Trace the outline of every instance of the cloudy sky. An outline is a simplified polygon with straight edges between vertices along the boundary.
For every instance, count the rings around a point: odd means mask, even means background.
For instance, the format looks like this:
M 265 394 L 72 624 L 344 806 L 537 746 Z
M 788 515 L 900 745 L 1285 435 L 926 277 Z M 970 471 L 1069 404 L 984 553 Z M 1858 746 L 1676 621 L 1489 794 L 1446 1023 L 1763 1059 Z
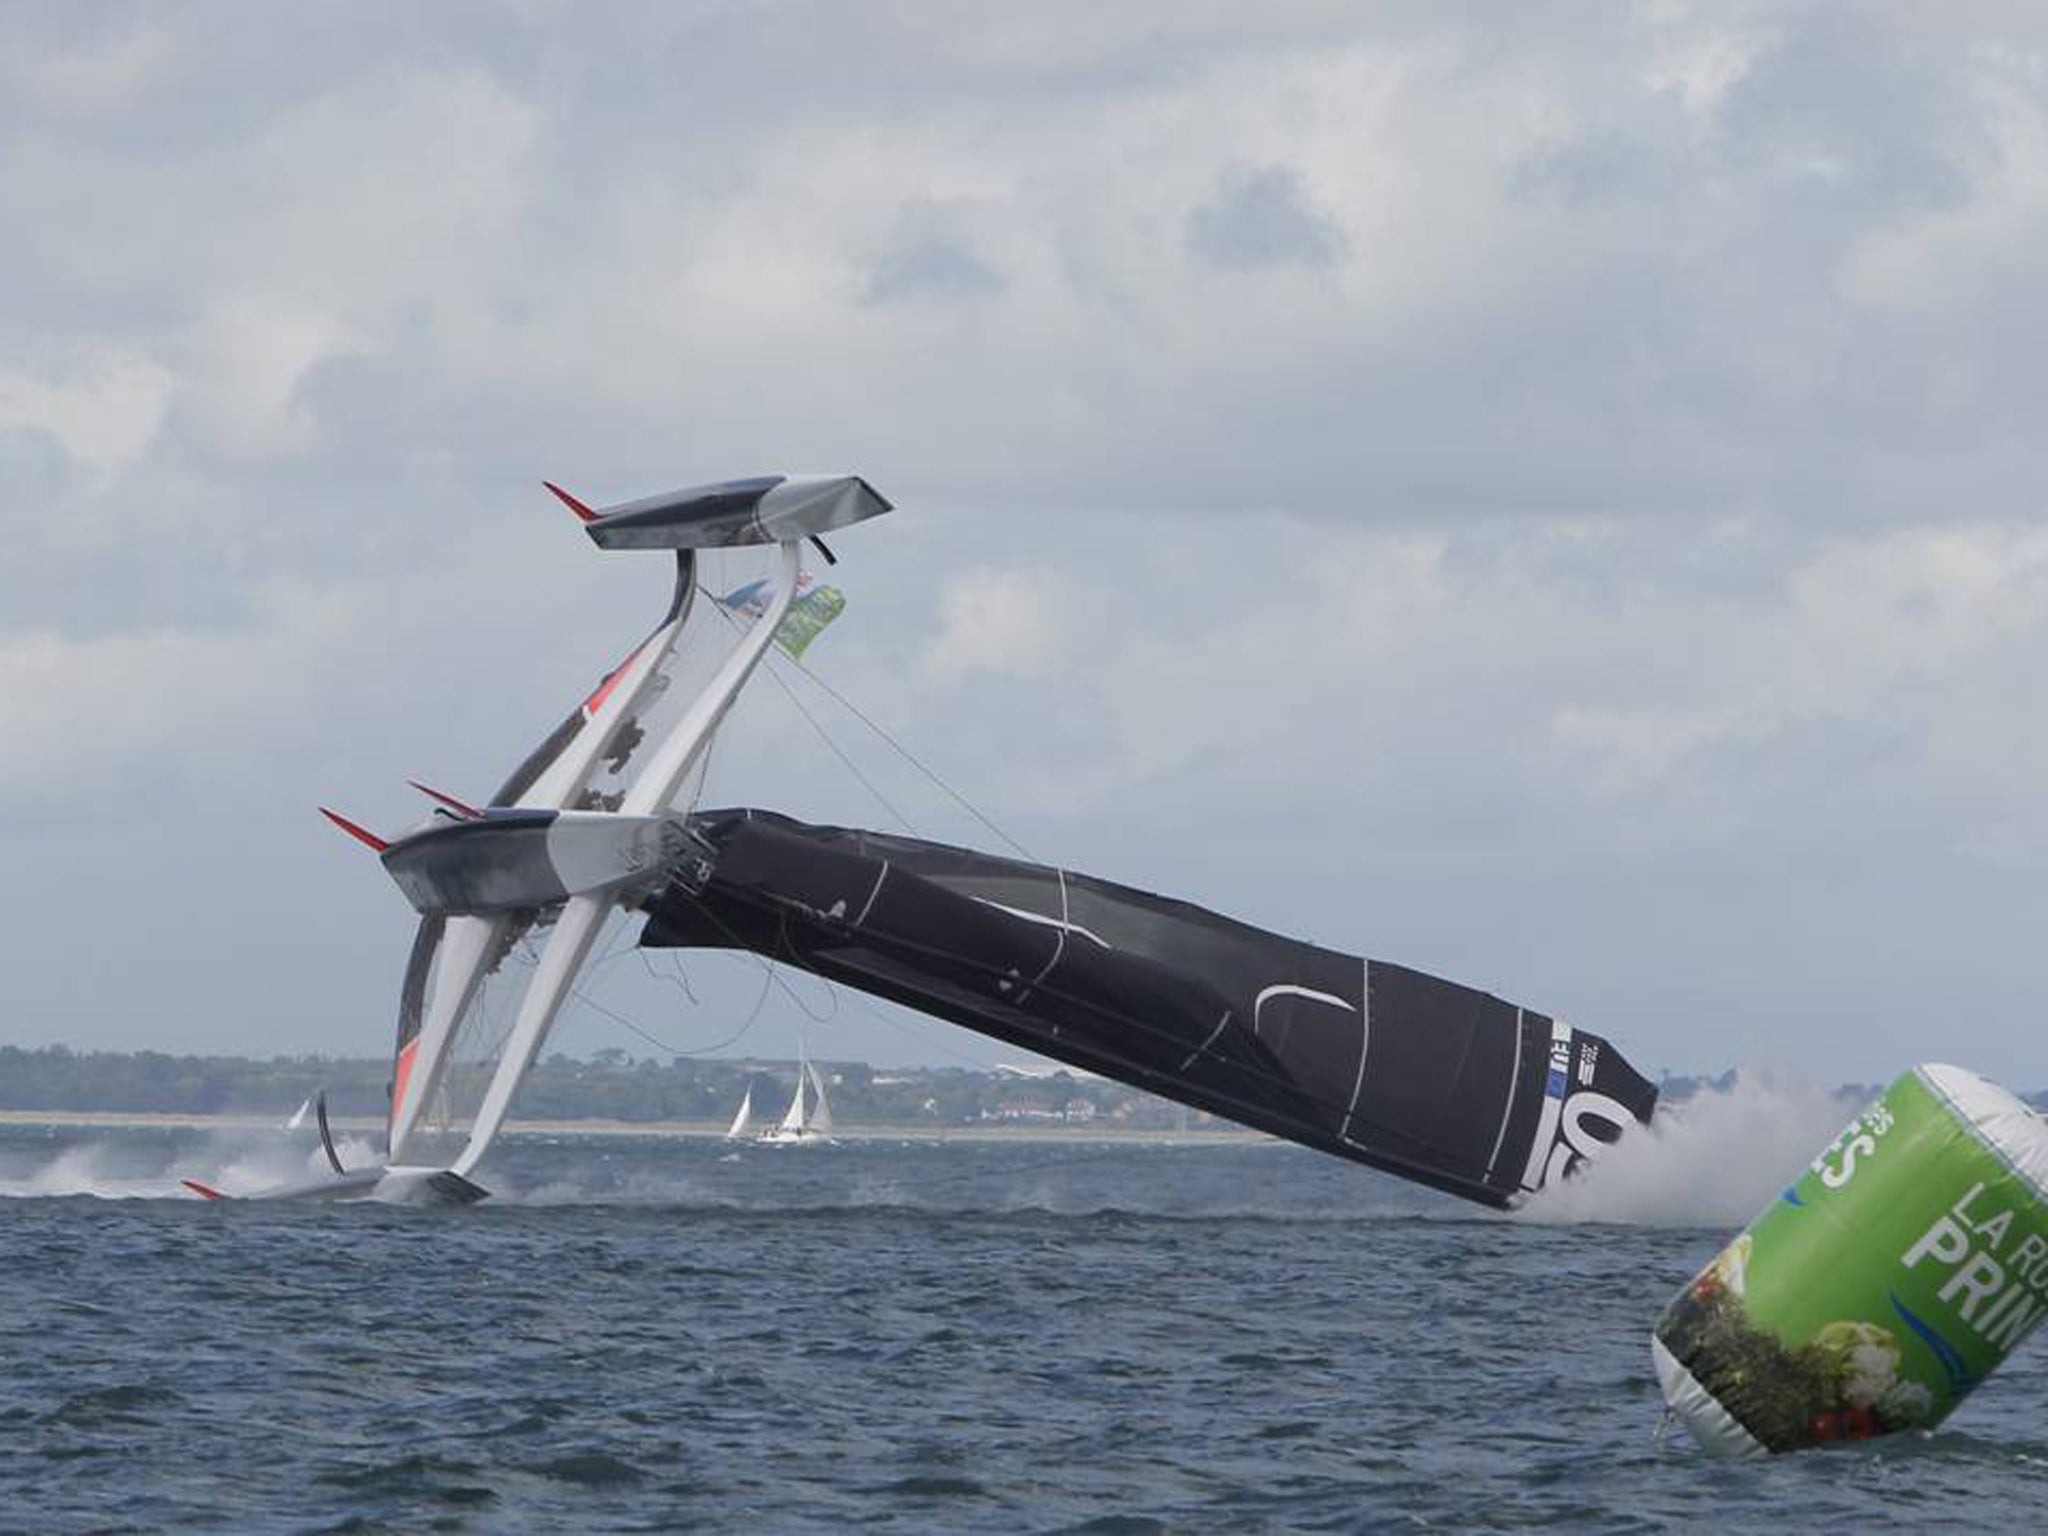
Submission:
M 1934 1055 L 2036 1087 L 2048 1078 L 2036 958 L 2048 947 L 2048 280 L 2048 19 L 2034 6 L 1179 4 L 39 6 L 0 9 L 0 698 L 0 1042 L 177 1050 L 383 1052 L 410 915 L 378 870 L 311 814 L 320 801 L 394 828 L 418 815 L 407 775 L 482 795 L 658 612 L 666 578 L 648 562 L 595 554 L 537 485 L 547 475 L 601 502 L 736 473 L 843 468 L 866 473 L 901 510 L 840 540 L 849 614 L 810 654 L 815 668 L 1038 855 L 1483 986 L 1607 1034 L 1647 1070 L 1765 1066 L 1866 1081 Z M 772 682 L 760 684 L 716 767 L 713 798 L 889 825 Z M 964 1034 L 775 993 L 737 1050 L 929 1060 L 987 1059 Z M 922 832 L 990 838 L 794 675 L 790 686 Z M 656 1032 L 682 1050 L 726 1038 L 761 984 L 748 962 L 702 959 Z M 588 1013 L 564 1023 L 563 1048 L 648 1047 Z

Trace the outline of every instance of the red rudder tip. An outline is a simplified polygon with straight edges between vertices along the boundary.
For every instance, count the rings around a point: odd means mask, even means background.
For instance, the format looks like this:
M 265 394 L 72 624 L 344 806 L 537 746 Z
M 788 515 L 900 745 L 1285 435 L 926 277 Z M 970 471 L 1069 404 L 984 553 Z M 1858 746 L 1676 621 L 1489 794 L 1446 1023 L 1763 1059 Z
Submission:
M 411 787 L 467 819 L 472 820 L 482 819 L 483 814 L 480 810 L 453 796 L 414 780 L 407 780 Z
M 320 807 L 321 814 L 346 833 L 380 854 L 389 849 L 389 842 L 326 807 Z
M 593 509 L 571 494 L 552 482 L 544 480 L 542 485 L 583 521 L 588 522 L 596 520 L 598 515 Z

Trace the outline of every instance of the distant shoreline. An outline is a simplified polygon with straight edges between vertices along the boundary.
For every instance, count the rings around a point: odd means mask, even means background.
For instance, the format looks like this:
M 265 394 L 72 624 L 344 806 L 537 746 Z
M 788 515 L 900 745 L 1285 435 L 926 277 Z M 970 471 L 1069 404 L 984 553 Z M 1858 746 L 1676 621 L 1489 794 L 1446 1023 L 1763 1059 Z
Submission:
M 1275 1138 L 1246 1128 L 1181 1129 L 1035 1124 L 944 1125 L 841 1125 L 834 1128 L 833 1139 L 851 1142 L 865 1140 L 997 1143 L 1039 1142 L 1139 1145 L 1238 1145 L 1275 1142 Z M 0 1127 L 283 1131 L 277 1117 L 248 1114 L 210 1114 L 165 1112 L 0 1110 Z M 527 1137 L 565 1136 L 723 1139 L 727 1125 L 711 1121 L 512 1120 L 506 1122 L 506 1134 Z M 383 1119 L 336 1115 L 329 1121 L 336 1133 L 375 1134 L 384 1131 Z

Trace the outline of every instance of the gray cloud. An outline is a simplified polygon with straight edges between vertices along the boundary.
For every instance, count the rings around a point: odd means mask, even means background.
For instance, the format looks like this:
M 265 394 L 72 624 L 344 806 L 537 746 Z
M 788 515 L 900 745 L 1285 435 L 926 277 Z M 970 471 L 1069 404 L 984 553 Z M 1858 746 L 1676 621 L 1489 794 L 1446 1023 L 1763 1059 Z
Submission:
M 871 306 L 919 298 L 971 298 L 998 295 L 1005 287 L 1002 277 L 977 255 L 957 227 L 962 222 L 957 210 L 939 205 L 915 202 L 901 209 L 897 227 L 886 246 L 867 264 L 862 289 L 862 300 Z
M 1192 253 L 1223 270 L 1248 270 L 1295 265 L 1315 268 L 1333 265 L 1345 254 L 1346 242 L 1340 227 L 1314 206 L 1299 175 L 1283 166 L 1235 169 L 1226 174 L 1215 199 L 1195 209 L 1188 218 L 1187 241 Z
M 1657 6 L 1637 9 L 1307 5 L 964 17 L 930 6 L 723 8 L 15 9 L 0 21 L 0 741 L 0 830 L 35 914 L 0 936 L 0 1015 L 18 1040 L 380 1049 L 403 913 L 303 809 L 323 797 L 396 823 L 408 773 L 481 793 L 650 618 L 663 583 L 635 561 L 593 557 L 536 485 L 546 475 L 604 499 L 761 468 L 857 467 L 903 507 L 842 545 L 851 610 L 813 660 L 1047 853 L 1329 941 L 1435 967 L 1558 1008 L 1675 1067 L 1773 1055 L 1830 1075 L 1889 1073 L 1939 1015 L 1956 1052 L 1991 1070 L 2033 1074 L 2025 912 L 2048 850 L 2048 739 L 2024 705 L 2048 659 L 2048 556 L 2039 543 L 2048 316 L 2036 297 L 2048 224 L 2047 28 L 2028 11 Z M 879 816 L 771 685 L 734 721 L 715 792 L 853 820 Z M 124 967 L 89 964 L 116 867 L 126 909 L 150 914 Z M 847 1020 L 849 1051 L 944 1053 Z

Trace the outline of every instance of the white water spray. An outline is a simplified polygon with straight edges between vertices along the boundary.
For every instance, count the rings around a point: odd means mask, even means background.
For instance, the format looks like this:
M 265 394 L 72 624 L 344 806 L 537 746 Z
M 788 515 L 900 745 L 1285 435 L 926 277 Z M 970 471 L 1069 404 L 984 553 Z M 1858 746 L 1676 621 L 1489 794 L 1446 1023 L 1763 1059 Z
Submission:
M 286 1136 L 274 1130 L 240 1127 L 213 1130 L 194 1141 L 142 1146 L 115 1136 L 66 1144 L 37 1159 L 20 1159 L 0 1168 L 0 1198 L 83 1197 L 106 1199 L 196 1199 L 181 1181 L 191 1177 L 235 1194 L 291 1182 L 307 1182 L 327 1172 L 325 1156 L 316 1143 L 308 1148 L 305 1136 Z M 345 1139 L 340 1154 L 354 1166 L 355 1160 L 374 1161 L 377 1155 L 370 1143 Z
M 1660 1110 L 1649 1127 L 1633 1129 L 1581 1174 L 1541 1192 L 1519 1213 L 1521 1219 L 1555 1223 L 1609 1222 L 1633 1225 L 1736 1227 L 1748 1222 L 1823 1147 L 1860 1105 L 1864 1096 L 1799 1080 L 1744 1073 L 1726 1089 L 1710 1088 Z

